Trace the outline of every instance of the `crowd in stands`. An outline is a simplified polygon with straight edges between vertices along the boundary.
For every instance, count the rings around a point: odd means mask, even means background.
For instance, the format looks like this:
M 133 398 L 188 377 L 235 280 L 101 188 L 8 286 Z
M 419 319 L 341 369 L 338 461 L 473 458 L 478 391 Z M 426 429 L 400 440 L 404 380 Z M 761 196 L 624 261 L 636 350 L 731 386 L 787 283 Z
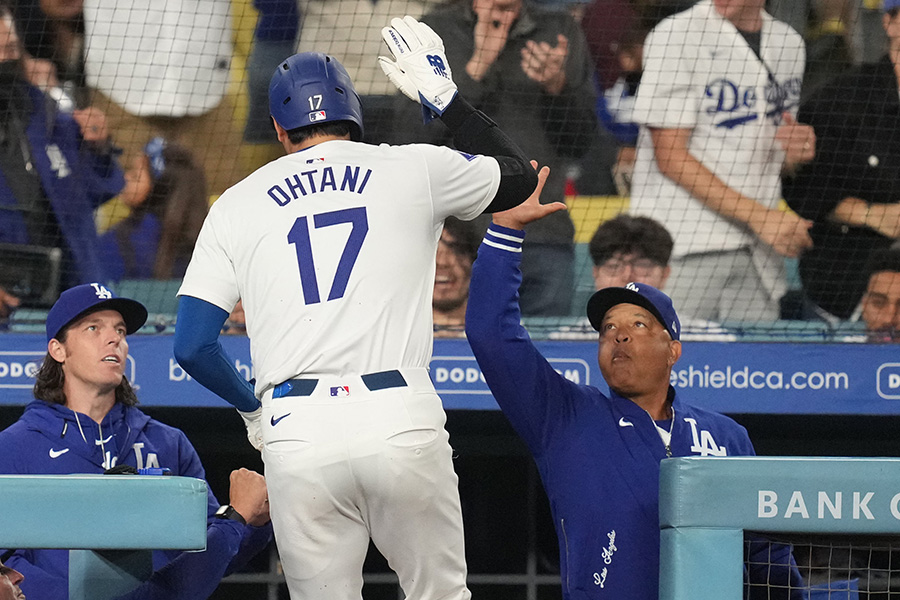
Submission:
M 356 0 L 205 2 L 185 0 L 149 10 L 144 3 L 107 0 L 2 0 L 0 59 L 0 260 L 13 266 L 0 267 L 0 319 L 5 323 L 17 307 L 48 307 L 60 290 L 81 282 L 181 278 L 209 202 L 262 162 L 245 150 L 258 147 L 278 156 L 266 99 L 269 74 L 283 57 L 297 50 L 320 50 L 340 58 L 359 87 L 370 143 L 450 142 L 443 128 L 416 124 L 418 108 L 401 100 L 376 65 L 382 28 L 393 13 L 423 18 L 442 38 L 460 90 L 551 173 L 541 202 L 577 197 L 622 196 L 629 215 L 652 218 L 673 236 L 665 283 L 681 313 L 701 323 L 774 322 L 780 319 L 821 320 L 837 325 L 861 320 L 875 253 L 898 245 L 900 218 L 893 188 L 898 154 L 894 141 L 900 25 L 894 0 L 769 0 L 741 4 L 724 0 L 480 0 L 371 2 Z M 576 260 L 576 248 L 592 235 L 565 210 L 531 224 L 523 253 L 522 312 L 527 317 L 583 317 L 583 307 L 573 306 L 573 291 L 592 266 Z M 476 239 L 488 225 L 478 218 L 472 226 Z M 444 327 L 443 310 L 435 308 L 436 326 Z

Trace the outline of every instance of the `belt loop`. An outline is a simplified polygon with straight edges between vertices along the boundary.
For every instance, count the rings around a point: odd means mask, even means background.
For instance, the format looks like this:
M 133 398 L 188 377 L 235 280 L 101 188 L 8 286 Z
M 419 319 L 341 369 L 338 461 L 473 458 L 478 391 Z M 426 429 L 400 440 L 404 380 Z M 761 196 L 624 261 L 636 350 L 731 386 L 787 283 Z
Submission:
M 277 398 L 295 396 L 308 396 L 312 394 L 318 383 L 318 379 L 291 379 L 280 384 L 275 387 L 273 393 L 273 399 Z
M 407 387 L 407 383 L 399 370 L 390 370 L 386 371 L 367 374 L 361 376 L 362 381 L 370 391 L 376 391 L 389 388 L 403 387 Z

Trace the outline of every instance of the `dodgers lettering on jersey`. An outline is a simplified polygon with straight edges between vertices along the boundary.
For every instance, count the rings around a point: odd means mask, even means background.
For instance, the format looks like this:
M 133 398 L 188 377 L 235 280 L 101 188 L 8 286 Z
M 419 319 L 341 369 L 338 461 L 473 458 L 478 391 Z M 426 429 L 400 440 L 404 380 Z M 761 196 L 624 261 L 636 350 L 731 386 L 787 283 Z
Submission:
M 339 184 L 332 166 L 327 166 L 302 171 L 285 177 L 283 182 L 271 186 L 268 190 L 268 195 L 280 206 L 285 206 L 293 200 L 320 192 L 331 191 L 338 191 L 362 194 L 372 174 L 372 169 L 363 169 L 358 166 L 345 165 Z
M 716 77 L 706 85 L 703 109 L 707 114 L 713 115 L 714 127 L 731 129 L 757 119 L 761 113 L 775 125 L 780 125 L 783 113 L 799 106 L 800 94 L 802 80 L 798 76 L 781 83 L 770 77 L 768 84 L 765 86 L 762 101 L 766 103 L 762 110 L 757 104 L 759 97 L 757 86 L 742 86 L 739 82 L 723 77 Z
M 744 228 L 721 216 L 659 170 L 651 131 L 655 129 L 690 130 L 688 152 L 728 186 L 769 208 L 776 208 L 781 197 L 781 173 L 785 154 L 775 135 L 785 112 L 796 112 L 805 64 L 805 49 L 802 37 L 789 26 L 762 12 L 758 55 L 735 27 L 718 13 L 711 0 L 701 0 L 692 7 L 663 20 L 648 34 L 644 48 L 644 69 L 634 108 L 634 120 L 641 124 L 631 192 L 631 212 L 665 222 L 675 241 L 673 257 L 705 252 L 723 252 L 753 246 L 757 239 Z M 777 296 L 784 279 L 772 268 L 762 275 L 771 294 Z M 757 266 L 771 257 L 759 256 Z

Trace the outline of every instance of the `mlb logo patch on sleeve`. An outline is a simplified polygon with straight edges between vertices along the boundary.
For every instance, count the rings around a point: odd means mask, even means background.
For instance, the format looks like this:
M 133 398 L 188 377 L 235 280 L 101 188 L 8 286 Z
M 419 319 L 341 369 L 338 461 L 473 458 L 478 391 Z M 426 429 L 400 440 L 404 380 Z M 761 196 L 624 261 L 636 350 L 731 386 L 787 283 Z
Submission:
M 333 397 L 346 397 L 350 395 L 349 386 L 335 386 L 330 388 L 330 395 Z

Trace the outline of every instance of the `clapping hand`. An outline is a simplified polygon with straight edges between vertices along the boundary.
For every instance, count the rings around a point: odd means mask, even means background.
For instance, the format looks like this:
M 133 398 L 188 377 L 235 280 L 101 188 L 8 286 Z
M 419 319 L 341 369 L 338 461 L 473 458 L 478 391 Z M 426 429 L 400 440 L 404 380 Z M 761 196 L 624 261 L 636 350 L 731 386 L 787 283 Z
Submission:
M 531 79 L 541 85 L 545 92 L 551 95 L 557 95 L 561 93 L 566 83 L 566 76 L 565 65 L 568 52 L 568 40 L 563 34 L 558 34 L 556 47 L 546 42 L 527 41 L 522 51 L 522 70 Z

